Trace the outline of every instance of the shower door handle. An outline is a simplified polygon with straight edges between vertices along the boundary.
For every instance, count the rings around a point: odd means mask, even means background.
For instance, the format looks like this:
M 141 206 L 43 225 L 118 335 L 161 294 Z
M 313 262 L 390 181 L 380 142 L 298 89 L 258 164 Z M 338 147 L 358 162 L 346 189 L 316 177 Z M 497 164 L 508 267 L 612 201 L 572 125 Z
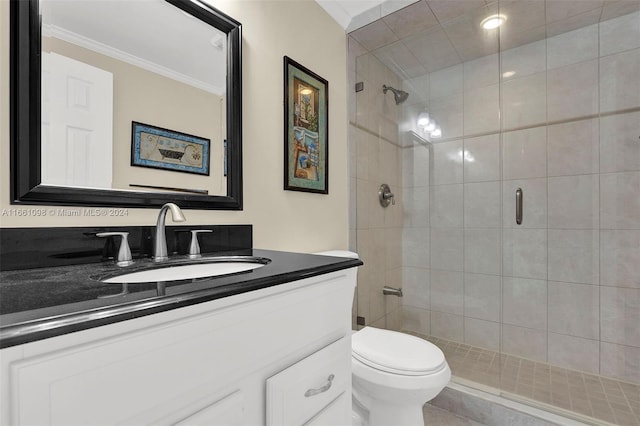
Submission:
M 515 210 L 516 222 L 517 226 L 522 224 L 523 212 L 523 192 L 521 188 L 516 189 L 516 203 Z

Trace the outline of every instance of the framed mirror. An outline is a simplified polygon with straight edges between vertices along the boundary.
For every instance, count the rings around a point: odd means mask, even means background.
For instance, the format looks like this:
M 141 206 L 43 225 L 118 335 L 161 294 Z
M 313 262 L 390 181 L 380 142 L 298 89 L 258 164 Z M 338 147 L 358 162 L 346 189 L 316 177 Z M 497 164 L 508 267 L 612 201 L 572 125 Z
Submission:
M 11 0 L 11 53 L 11 203 L 87 206 L 157 207 L 170 200 L 186 208 L 228 210 L 242 210 L 242 143 L 241 24 L 234 19 L 199 0 Z

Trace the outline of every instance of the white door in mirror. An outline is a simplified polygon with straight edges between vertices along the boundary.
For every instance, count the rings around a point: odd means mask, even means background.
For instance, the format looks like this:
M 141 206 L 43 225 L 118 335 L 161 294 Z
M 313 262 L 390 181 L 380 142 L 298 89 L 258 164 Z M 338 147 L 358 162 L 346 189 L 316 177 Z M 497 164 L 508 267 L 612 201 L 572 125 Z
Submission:
M 42 183 L 47 185 L 103 188 L 112 188 L 113 116 L 113 74 L 101 69 L 55 53 L 43 53 L 42 62 L 42 130 L 41 134 L 42 156 Z

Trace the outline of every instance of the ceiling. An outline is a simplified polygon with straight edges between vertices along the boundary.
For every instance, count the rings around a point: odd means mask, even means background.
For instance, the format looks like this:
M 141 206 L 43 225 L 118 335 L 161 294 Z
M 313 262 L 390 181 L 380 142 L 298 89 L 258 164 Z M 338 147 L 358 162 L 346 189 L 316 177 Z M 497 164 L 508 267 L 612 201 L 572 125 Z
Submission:
M 365 51 L 371 52 L 402 78 L 411 78 L 471 60 L 540 40 L 640 10 L 640 0 L 423 0 L 413 1 L 389 0 L 385 1 L 345 0 L 315 0 L 343 26 Z M 507 17 L 507 21 L 498 29 L 486 30 L 481 27 L 481 21 L 488 16 L 498 13 Z

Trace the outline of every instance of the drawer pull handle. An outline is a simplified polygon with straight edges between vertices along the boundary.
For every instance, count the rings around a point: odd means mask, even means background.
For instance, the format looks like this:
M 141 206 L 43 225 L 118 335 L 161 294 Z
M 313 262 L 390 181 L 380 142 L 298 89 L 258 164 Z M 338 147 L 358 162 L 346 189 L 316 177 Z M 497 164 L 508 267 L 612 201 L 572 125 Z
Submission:
M 332 382 L 335 376 L 332 374 L 328 377 L 326 385 L 325 383 L 322 387 L 315 389 L 310 389 L 305 392 L 305 397 L 310 397 L 327 391 L 331 388 L 332 384 Z

